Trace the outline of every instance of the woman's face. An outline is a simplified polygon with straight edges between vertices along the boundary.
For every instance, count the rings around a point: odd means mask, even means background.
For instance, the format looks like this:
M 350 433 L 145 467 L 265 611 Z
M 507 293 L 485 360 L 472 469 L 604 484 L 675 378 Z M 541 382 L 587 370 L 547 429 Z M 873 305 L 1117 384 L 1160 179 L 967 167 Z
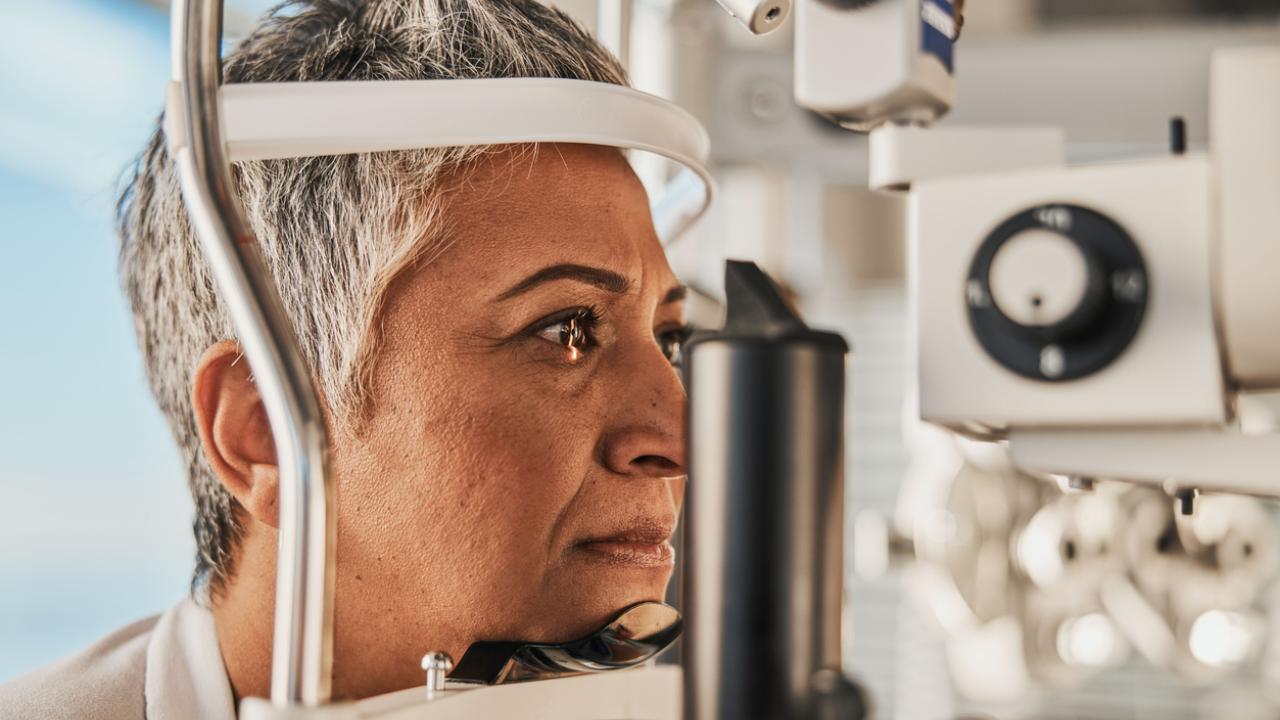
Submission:
M 446 210 L 452 244 L 431 262 L 405 272 L 393 286 L 381 318 L 382 339 L 372 377 L 371 413 L 357 434 L 338 432 L 334 452 L 338 499 L 335 692 L 343 686 L 392 689 L 422 681 L 418 661 L 426 651 L 443 650 L 457 659 L 477 640 L 569 640 L 591 631 L 634 602 L 662 599 L 672 571 L 670 537 L 677 522 L 685 479 L 684 390 L 671 360 L 683 333 L 682 290 L 654 233 L 645 191 L 618 150 L 574 145 L 542 145 L 535 155 L 495 154 L 459 185 Z

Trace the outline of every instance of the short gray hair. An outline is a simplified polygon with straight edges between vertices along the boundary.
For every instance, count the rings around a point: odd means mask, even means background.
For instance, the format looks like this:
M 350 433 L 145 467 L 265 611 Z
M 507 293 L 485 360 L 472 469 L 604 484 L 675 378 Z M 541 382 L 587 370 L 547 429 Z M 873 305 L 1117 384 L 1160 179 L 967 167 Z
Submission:
M 481 154 L 486 148 L 448 148 L 239 163 L 236 178 L 248 216 L 330 414 L 340 420 L 362 411 L 371 357 L 378 343 L 374 320 L 394 276 L 411 264 L 427 262 L 447 245 L 449 233 L 441 217 L 441 185 L 447 176 Z M 533 0 L 312 0 L 288 2 L 275 9 L 223 62 L 226 82 L 558 77 L 627 84 L 620 64 L 567 14 Z M 169 422 L 185 463 L 196 508 L 194 527 L 198 555 L 193 585 L 209 579 L 215 590 L 231 575 L 233 552 L 241 532 L 238 504 L 219 482 L 203 455 L 191 401 L 192 372 L 205 349 L 236 334 L 216 290 L 188 218 L 159 124 L 125 184 L 119 203 L 120 270 L 152 391 Z

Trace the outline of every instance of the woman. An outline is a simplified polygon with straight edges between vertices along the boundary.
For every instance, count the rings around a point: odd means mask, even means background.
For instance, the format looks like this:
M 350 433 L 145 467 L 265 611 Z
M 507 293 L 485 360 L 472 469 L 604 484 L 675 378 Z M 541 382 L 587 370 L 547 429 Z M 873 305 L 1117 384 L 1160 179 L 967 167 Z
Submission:
M 653 230 L 645 192 L 619 151 L 599 146 L 543 145 L 432 150 L 250 163 L 237 167 L 242 197 L 324 398 L 333 444 L 338 539 L 333 684 L 335 698 L 362 698 L 421 684 L 420 657 L 435 649 L 459 658 L 474 641 L 508 639 L 567 640 L 593 629 L 631 603 L 662 598 L 673 567 L 670 545 L 684 484 L 683 390 L 672 363 L 683 337 L 682 292 Z M 279 473 L 265 412 L 191 231 L 161 134 L 157 130 L 121 199 L 121 267 L 151 385 L 187 463 L 199 550 L 192 597 L 161 616 L 132 625 L 75 656 L 0 688 L 0 717 L 234 717 L 239 698 L 269 694 Z M 567 16 L 531 0 L 317 0 L 291 3 L 270 16 L 225 61 L 227 82 L 461 78 L 543 76 L 625 83 L 618 63 Z

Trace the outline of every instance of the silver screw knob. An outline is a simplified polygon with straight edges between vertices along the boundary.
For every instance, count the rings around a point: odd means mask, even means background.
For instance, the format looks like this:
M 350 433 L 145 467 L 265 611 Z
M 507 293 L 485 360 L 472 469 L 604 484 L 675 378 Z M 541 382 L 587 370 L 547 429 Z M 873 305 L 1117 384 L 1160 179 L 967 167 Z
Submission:
M 421 659 L 421 668 L 426 672 L 426 699 L 431 700 L 435 698 L 437 694 L 443 691 L 445 687 L 446 676 L 453 668 L 453 662 L 450 656 L 443 652 L 429 652 Z

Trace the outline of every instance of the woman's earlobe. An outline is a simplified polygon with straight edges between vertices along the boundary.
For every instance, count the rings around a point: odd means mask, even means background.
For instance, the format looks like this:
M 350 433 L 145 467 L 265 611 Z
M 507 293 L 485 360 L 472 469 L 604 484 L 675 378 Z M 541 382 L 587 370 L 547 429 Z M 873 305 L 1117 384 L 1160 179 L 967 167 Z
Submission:
M 222 341 L 208 348 L 197 364 L 192 380 L 192 405 L 206 459 L 222 484 L 253 518 L 272 527 L 278 527 L 278 506 L 279 476 L 275 448 L 266 413 L 249 367 L 238 344 L 232 341 Z
M 256 464 L 251 466 L 252 481 L 247 498 L 236 498 L 252 517 L 278 530 L 279 520 L 278 500 L 279 496 L 279 475 L 278 468 L 273 457 L 271 464 Z

